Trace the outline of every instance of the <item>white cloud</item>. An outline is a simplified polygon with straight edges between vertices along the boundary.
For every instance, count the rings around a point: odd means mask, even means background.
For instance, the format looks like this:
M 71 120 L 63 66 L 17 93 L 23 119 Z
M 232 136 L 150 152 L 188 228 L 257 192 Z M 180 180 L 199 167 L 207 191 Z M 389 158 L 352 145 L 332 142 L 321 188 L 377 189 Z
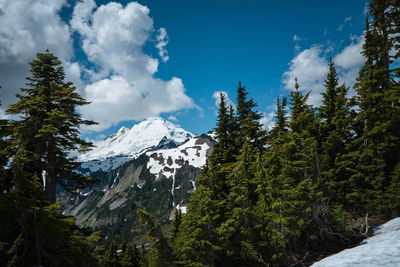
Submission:
M 83 49 L 91 62 L 97 65 L 97 71 L 87 70 L 93 82 L 84 88 L 86 99 L 93 103 L 81 109 L 85 117 L 99 122 L 99 125 L 90 128 L 94 130 L 102 130 L 122 120 L 140 120 L 147 117 L 159 115 L 160 113 L 195 107 L 191 98 L 186 95 L 185 88 L 181 79 L 174 77 L 168 82 L 154 77 L 158 69 L 158 60 L 144 53 L 143 47 L 150 38 L 153 31 L 153 21 L 149 14 L 150 10 L 136 2 L 131 2 L 124 6 L 118 3 L 112 2 L 97 8 L 92 0 L 87 0 L 76 4 L 70 26 L 81 35 Z M 165 29 L 161 28 L 158 35 L 156 48 L 158 48 L 163 61 L 167 60 L 167 53 L 165 49 L 168 37 Z
M 323 88 L 322 84 L 326 74 L 328 70 L 328 63 L 322 54 L 323 50 L 321 46 L 313 46 L 310 48 L 304 50 L 294 57 L 289 64 L 289 70 L 284 73 L 283 78 L 284 87 L 290 90 L 294 88 L 295 78 L 297 77 L 301 87 L 300 90 L 312 91 L 309 101 L 313 104 L 317 104 L 320 102 L 321 98 L 320 94 Z
M 43 0 L 39 1 L 23 0 L 17 1 L 0 1 L 0 81 L 2 88 L 0 91 L 0 96 L 2 100 L 2 109 L 4 109 L 11 103 L 15 102 L 15 95 L 26 82 L 25 77 L 29 76 L 29 67 L 28 62 L 34 59 L 36 53 L 44 52 L 47 48 L 63 60 L 70 60 L 73 54 L 72 45 L 69 27 L 61 19 L 58 14 L 62 7 L 67 4 L 65 0 Z
M 275 123 L 273 120 L 276 114 L 272 111 L 267 114 L 265 113 L 263 113 L 263 117 L 260 119 L 260 123 L 265 130 L 270 130 L 274 127 Z
M 346 47 L 338 54 L 334 57 L 334 61 L 336 65 L 337 66 L 346 69 L 350 69 L 359 66 L 363 64 L 365 60 L 362 54 L 361 54 L 364 41 L 364 39 L 360 36 L 358 37 L 352 37 L 353 41 L 351 44 Z
M 297 77 L 299 81 L 301 90 L 311 91 L 309 103 L 318 106 L 321 102 L 321 92 L 324 90 L 323 83 L 326 77 L 328 70 L 328 59 L 327 54 L 331 54 L 332 50 L 328 44 L 327 48 L 320 45 L 314 45 L 307 49 L 303 50 L 293 58 L 289 64 L 289 68 L 283 75 L 283 84 L 285 89 L 293 90 L 294 86 L 294 79 Z M 364 61 L 363 55 L 361 55 L 363 40 L 362 36 L 355 37 L 351 35 L 350 39 L 352 42 L 333 57 L 339 77 L 340 83 L 345 82 L 347 86 L 352 86 L 355 82 L 358 72 Z M 351 87 L 348 95 L 354 95 L 354 91 Z
M 196 107 L 192 99 L 186 95 L 186 90 L 181 79 L 173 77 L 167 81 L 154 77 L 159 65 L 159 60 L 143 51 L 144 46 L 155 36 L 157 42 L 155 46 L 163 63 L 168 60 L 168 54 L 165 48 L 168 42 L 168 36 L 165 29 L 154 30 L 149 8 L 136 2 L 131 2 L 125 5 L 113 2 L 97 7 L 94 0 L 78 1 L 74 6 L 71 21 L 65 23 L 59 15 L 61 8 L 67 4 L 67 0 L 44 0 L 38 1 L 20 0 L 18 1 L 0 1 L 0 57 L 0 84 L 4 88 L 0 91 L 3 107 L 15 101 L 14 96 L 25 83 L 25 77 L 29 76 L 29 67 L 28 62 L 34 59 L 36 53 L 42 52 L 47 48 L 62 61 L 68 81 L 72 81 L 78 88 L 80 92 L 91 104 L 80 109 L 85 119 L 92 119 L 101 123 L 89 129 L 99 131 L 125 120 L 138 120 L 151 116 L 156 116 L 161 113 Z M 74 55 L 73 44 L 73 33 L 90 63 L 73 62 Z
M 165 28 L 160 28 L 158 31 L 156 48 L 159 50 L 159 55 L 163 62 L 167 62 L 169 59 L 168 52 L 165 48 L 168 43 L 169 39 L 168 35 Z
M 235 109 L 236 108 L 234 103 L 233 103 L 229 97 L 227 92 L 225 91 L 215 91 L 214 93 L 213 91 L 212 97 L 214 98 L 215 102 L 215 106 L 218 108 L 221 101 L 221 94 L 224 95 L 225 99 L 225 103 L 227 104 L 227 107 L 231 106 Z

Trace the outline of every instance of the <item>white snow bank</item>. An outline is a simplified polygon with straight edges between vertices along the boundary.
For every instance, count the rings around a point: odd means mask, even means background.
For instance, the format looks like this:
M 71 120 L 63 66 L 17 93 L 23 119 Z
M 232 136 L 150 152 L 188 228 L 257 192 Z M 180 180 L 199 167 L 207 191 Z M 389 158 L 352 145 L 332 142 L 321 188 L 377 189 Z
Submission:
M 315 267 L 351 267 L 355 266 L 364 267 L 400 267 L 400 218 L 396 218 L 376 228 L 373 236 L 366 239 L 358 246 L 350 249 L 347 249 L 339 253 L 326 258 L 312 265 Z

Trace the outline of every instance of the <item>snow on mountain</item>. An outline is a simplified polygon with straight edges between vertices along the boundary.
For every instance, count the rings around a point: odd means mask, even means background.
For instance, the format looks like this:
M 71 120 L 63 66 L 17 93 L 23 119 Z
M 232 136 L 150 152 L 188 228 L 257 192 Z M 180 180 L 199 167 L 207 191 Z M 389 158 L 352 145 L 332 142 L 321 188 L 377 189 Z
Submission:
M 177 144 L 181 144 L 186 140 L 194 137 L 195 135 L 172 123 L 159 117 L 154 117 L 145 120 L 135 125 L 131 129 L 124 127 L 121 128 L 114 134 L 101 141 L 94 142 L 95 147 L 90 151 L 80 155 L 79 160 L 83 162 L 93 161 L 103 161 L 110 158 L 116 157 L 120 157 L 118 163 L 125 158 L 127 160 L 134 157 L 147 149 L 154 147 L 163 139 L 172 141 Z M 107 162 L 101 167 L 106 168 L 114 165 L 111 162 Z M 93 166 L 102 164 L 98 162 L 92 164 Z
M 159 177 L 163 175 L 169 178 L 175 174 L 176 169 L 181 167 L 182 163 L 187 161 L 188 164 L 194 167 L 199 168 L 205 165 L 206 161 L 206 155 L 207 151 L 210 146 L 206 143 L 199 143 L 197 138 L 193 138 L 179 147 L 172 149 L 168 149 L 145 153 L 150 157 L 150 159 L 147 166 L 151 173 L 155 174 Z
M 400 266 L 400 218 L 396 218 L 380 226 L 375 228 L 374 235 L 364 240 L 359 246 L 349 249 L 344 250 L 339 253 L 326 258 L 312 265 L 314 267 L 358 267 L 373 267 L 377 266 L 384 267 L 396 267 Z
M 173 205 L 175 205 L 174 198 L 175 184 L 175 178 L 176 172 L 186 164 L 196 168 L 202 168 L 206 163 L 207 157 L 211 152 L 210 148 L 213 142 L 210 137 L 199 136 L 192 139 L 176 148 L 167 149 L 148 152 L 145 154 L 150 157 L 147 166 L 151 174 L 155 174 L 158 179 L 165 177 L 169 179 L 172 177 L 172 184 L 171 193 L 173 197 Z M 194 180 L 190 182 L 194 184 Z

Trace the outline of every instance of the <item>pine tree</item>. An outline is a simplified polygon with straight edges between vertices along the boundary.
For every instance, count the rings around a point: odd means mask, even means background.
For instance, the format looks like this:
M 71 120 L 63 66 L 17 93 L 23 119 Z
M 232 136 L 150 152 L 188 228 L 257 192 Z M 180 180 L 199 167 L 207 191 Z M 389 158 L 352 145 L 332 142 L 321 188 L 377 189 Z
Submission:
M 242 85 L 240 81 L 237 90 L 237 112 L 238 126 L 239 134 L 237 144 L 239 148 L 244 143 L 245 138 L 256 147 L 262 149 L 264 144 L 265 134 L 266 134 L 264 130 L 262 130 L 259 120 L 262 118 L 262 114 L 253 110 L 257 105 L 253 99 L 247 99 L 248 93 L 246 89 Z
M 117 243 L 114 240 L 110 245 L 103 258 L 102 265 L 105 267 L 120 267 L 120 257 Z
M 1 261 L 10 266 L 28 266 L 35 265 L 58 266 L 93 266 L 97 265 L 97 260 L 92 253 L 99 238 L 97 234 L 90 235 L 76 226 L 73 219 L 62 216 L 60 204 L 51 204 L 55 199 L 55 187 L 57 182 L 68 181 L 68 187 L 84 180 L 84 177 L 75 172 L 76 162 L 67 156 L 71 150 L 87 147 L 87 143 L 79 139 L 79 131 L 78 127 L 82 124 L 90 124 L 91 122 L 81 120 L 74 107 L 88 103 L 75 92 L 72 84 L 63 82 L 64 74 L 60 63 L 54 55 L 47 52 L 43 54 L 38 54 L 38 58 L 31 62 L 32 77 L 28 78 L 30 89 L 22 89 L 24 94 L 17 95 L 19 101 L 8 108 L 7 113 L 21 116 L 21 120 L 10 122 L 10 128 L 9 149 L 12 153 L 8 180 L 13 185 L 6 194 L 15 213 L 4 221 L 13 225 L 7 235 L 7 241 L 4 247 L 7 251 L 7 256 Z
M 295 90 L 290 92 L 290 99 L 289 103 L 291 107 L 291 113 L 289 126 L 292 131 L 300 134 L 304 134 L 308 135 L 310 133 L 315 136 L 315 124 L 314 126 L 315 120 L 314 113 L 311 106 L 306 103 L 308 99 L 311 92 L 304 94 L 299 90 L 300 86 L 296 77 L 295 82 Z
M 361 108 L 357 119 L 361 127 L 358 131 L 360 134 L 353 144 L 356 148 L 353 156 L 357 159 L 354 174 L 350 177 L 353 190 L 348 196 L 349 200 L 357 207 L 360 213 L 369 212 L 376 215 L 388 212 L 384 198 L 386 189 L 391 183 L 390 177 L 399 161 L 400 155 L 399 148 L 399 99 L 398 86 L 391 68 L 393 57 L 389 54 L 393 47 L 393 41 L 391 35 L 392 26 L 391 11 L 396 10 L 392 1 L 374 0 L 369 3 L 369 8 L 371 20 L 366 23 L 365 41 L 362 52 L 366 60 L 365 64 L 359 73 L 355 87 L 358 95 L 357 105 Z
M 80 106 L 88 104 L 76 91 L 75 87 L 69 82 L 64 82 L 65 75 L 60 61 L 53 54 L 47 52 L 37 54 L 37 58 L 30 63 L 32 76 L 27 78 L 27 88 L 21 89 L 22 94 L 17 94 L 19 101 L 9 106 L 7 113 L 21 116 L 21 120 L 15 121 L 13 125 L 14 131 L 13 136 L 16 152 L 14 163 L 20 162 L 18 168 L 34 177 L 44 187 L 47 200 L 54 204 L 56 197 L 56 185 L 60 183 L 66 190 L 73 190 L 87 186 L 90 180 L 74 171 L 79 165 L 68 153 L 73 150 L 78 150 L 82 151 L 90 147 L 90 143 L 79 138 L 79 126 L 84 125 L 91 125 L 95 122 L 82 120 L 76 109 Z M 19 182 L 15 186 L 20 187 Z
M 147 256 L 152 258 L 150 260 L 151 262 L 151 266 L 170 266 L 172 261 L 172 250 L 168 242 L 168 240 L 162 231 L 159 225 L 151 214 L 139 208 L 137 211 L 139 217 L 139 221 L 146 226 L 147 230 L 147 236 L 152 244 L 151 254 Z
M 183 215 L 180 209 L 175 209 L 174 219 L 172 223 L 172 231 L 171 229 L 172 234 L 171 237 L 172 241 L 174 241 L 178 234 L 180 226 L 182 222 L 182 215 Z
M 227 106 L 225 95 L 221 91 L 220 96 L 218 115 L 217 126 L 215 129 L 216 137 L 218 141 L 213 147 L 213 153 L 211 157 L 210 156 L 210 161 L 211 165 L 215 166 L 219 164 L 230 162 L 233 160 L 233 155 L 230 150 L 234 145 L 232 142 L 232 118 Z
M 241 150 L 238 160 L 229 167 L 231 173 L 228 177 L 229 191 L 224 202 L 226 211 L 224 220 L 216 230 L 218 234 L 224 254 L 223 262 L 227 265 L 255 266 L 263 262 L 255 246 L 256 234 L 254 230 L 254 222 L 255 224 L 253 209 L 256 203 L 256 196 L 255 189 L 258 183 L 254 181 L 255 168 L 255 160 L 258 154 L 256 149 L 252 145 L 246 141 Z
M 287 98 L 278 96 L 277 99 L 276 105 L 277 109 L 277 113 L 275 117 L 275 124 L 273 128 L 270 133 L 270 138 L 275 138 L 281 133 L 283 133 L 288 131 L 288 123 L 286 113 L 287 102 Z
M 352 139 L 351 129 L 354 116 L 351 110 L 351 102 L 347 97 L 348 88 L 344 84 L 339 87 L 339 81 L 335 66 L 331 58 L 329 66 L 329 71 L 324 82 L 325 90 L 322 94 L 322 104 L 319 108 L 320 130 L 320 134 L 319 139 L 320 143 L 320 156 L 318 159 L 318 170 L 323 179 L 324 192 L 330 203 L 333 197 L 336 201 L 331 204 L 340 206 L 346 204 L 345 196 L 348 191 L 348 183 L 347 162 L 346 158 L 348 157 L 346 148 L 350 143 Z
M 141 267 L 140 263 L 141 259 L 139 250 L 137 248 L 134 242 L 130 242 L 125 245 L 126 246 L 122 249 L 120 257 L 120 262 L 119 262 L 121 267 Z

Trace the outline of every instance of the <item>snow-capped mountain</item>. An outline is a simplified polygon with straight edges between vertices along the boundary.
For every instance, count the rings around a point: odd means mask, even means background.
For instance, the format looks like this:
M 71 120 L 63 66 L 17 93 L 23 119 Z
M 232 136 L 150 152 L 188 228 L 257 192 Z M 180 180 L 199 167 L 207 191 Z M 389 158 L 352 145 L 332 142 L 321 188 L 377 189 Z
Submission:
M 99 180 L 99 182 L 81 191 L 79 195 L 71 195 L 66 192 L 59 193 L 59 200 L 64 201 L 63 214 L 74 216 L 78 224 L 96 229 L 101 229 L 107 233 L 114 233 L 116 225 L 127 235 L 132 235 L 136 231 L 137 219 L 135 210 L 140 207 L 150 212 L 164 222 L 172 218 L 176 208 L 185 213 L 187 200 L 196 188 L 196 181 L 200 174 L 200 170 L 206 163 L 207 158 L 212 152 L 213 145 L 215 141 L 213 134 L 205 134 L 197 136 L 168 121 L 158 117 L 148 119 L 135 125 L 130 129 L 123 127 L 114 134 L 102 141 L 96 142 L 93 150 L 78 157 L 83 163 L 79 169 L 83 173 Z
M 172 123 L 159 117 L 154 117 L 145 120 L 135 125 L 131 129 L 124 127 L 121 128 L 114 134 L 101 141 L 94 142 L 95 147 L 90 151 L 79 156 L 79 160 L 84 162 L 92 160 L 102 160 L 110 157 L 123 156 L 133 157 L 142 151 L 157 145 L 164 138 L 168 139 L 180 144 L 189 139 L 194 137 L 195 135 Z
M 168 148 L 175 147 L 194 137 L 194 134 L 185 130 L 179 126 L 159 117 L 154 117 L 145 120 L 135 125 L 131 129 L 124 127 L 120 128 L 117 132 L 101 141 L 94 142 L 94 148 L 90 151 L 78 156 L 79 161 L 84 162 L 81 168 L 88 169 L 92 172 L 99 170 L 106 171 L 110 169 L 114 169 L 129 160 L 136 157 L 145 152 L 152 149 Z

